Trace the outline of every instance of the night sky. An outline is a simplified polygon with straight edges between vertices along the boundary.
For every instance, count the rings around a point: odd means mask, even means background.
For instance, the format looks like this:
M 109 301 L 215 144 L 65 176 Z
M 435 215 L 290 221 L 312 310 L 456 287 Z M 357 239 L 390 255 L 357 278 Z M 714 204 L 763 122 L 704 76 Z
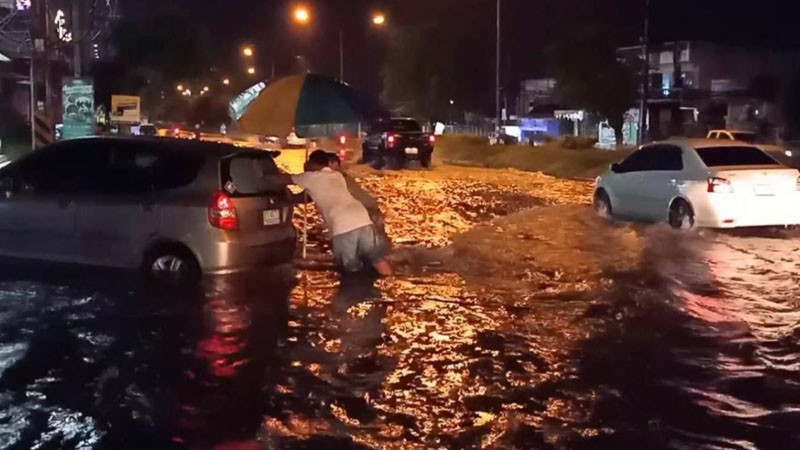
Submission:
M 392 35 L 392 27 L 402 27 L 429 21 L 447 28 L 453 39 L 464 39 L 464 51 L 476 54 L 476 64 L 493 65 L 495 0 L 320 0 L 303 2 L 313 10 L 314 24 L 308 29 L 300 29 L 290 21 L 290 7 L 298 2 L 283 0 L 122 0 L 125 14 L 132 15 L 152 13 L 155 6 L 169 3 L 182 9 L 190 17 L 206 27 L 214 38 L 211 45 L 219 65 L 235 66 L 243 63 L 238 58 L 238 49 L 246 42 L 256 45 L 260 70 L 268 74 L 274 62 L 278 76 L 294 70 L 297 55 L 305 56 L 314 72 L 338 75 L 338 30 L 343 29 L 345 44 L 345 79 L 360 88 L 375 90 L 380 89 L 380 69 L 386 42 Z M 546 75 L 547 69 L 543 56 L 550 45 L 577 27 L 591 26 L 603 28 L 605 36 L 617 45 L 634 45 L 642 31 L 645 0 L 503 0 L 504 82 L 511 84 L 525 78 Z M 750 45 L 800 47 L 800 13 L 797 0 L 651 0 L 651 36 L 654 41 L 681 39 L 702 39 Z M 378 31 L 369 22 L 371 12 L 386 11 L 390 26 Z

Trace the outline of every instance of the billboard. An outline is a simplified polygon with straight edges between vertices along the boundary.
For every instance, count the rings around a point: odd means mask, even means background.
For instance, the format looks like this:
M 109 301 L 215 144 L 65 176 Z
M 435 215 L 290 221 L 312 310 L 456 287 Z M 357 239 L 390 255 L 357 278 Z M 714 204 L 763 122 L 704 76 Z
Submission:
M 62 139 L 70 139 L 94 135 L 95 118 L 94 97 L 93 83 L 91 79 L 73 78 L 67 78 L 64 83 L 62 89 L 63 114 L 62 119 L 63 124 Z
M 133 124 L 138 124 L 141 120 L 141 100 L 139 96 L 116 95 L 112 95 L 110 117 L 112 123 Z

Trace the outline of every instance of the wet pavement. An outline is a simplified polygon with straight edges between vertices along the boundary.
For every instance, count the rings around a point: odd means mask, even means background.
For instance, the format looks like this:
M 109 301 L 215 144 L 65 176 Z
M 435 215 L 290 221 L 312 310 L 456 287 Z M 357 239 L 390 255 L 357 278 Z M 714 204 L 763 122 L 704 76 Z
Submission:
M 15 449 L 143 449 L 514 448 L 553 449 L 800 449 L 800 310 L 798 306 L 799 234 L 778 230 L 678 233 L 660 225 L 645 226 L 601 221 L 588 206 L 591 184 L 514 171 L 440 167 L 432 171 L 377 172 L 359 167 L 354 172 L 387 209 L 387 229 L 395 241 L 397 276 L 379 281 L 364 276 L 341 280 L 332 271 L 284 268 L 208 280 L 193 292 L 172 292 L 149 288 L 131 275 L 76 268 L 4 267 L 0 272 L 0 447 Z M 314 258 L 324 259 L 326 247 L 319 224 L 310 233 Z

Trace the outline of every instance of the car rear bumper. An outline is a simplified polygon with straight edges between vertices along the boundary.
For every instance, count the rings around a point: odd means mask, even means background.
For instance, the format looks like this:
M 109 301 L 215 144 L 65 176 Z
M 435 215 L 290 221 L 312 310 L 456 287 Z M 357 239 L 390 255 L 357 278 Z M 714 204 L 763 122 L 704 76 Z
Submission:
M 697 225 L 701 227 L 714 228 L 727 228 L 771 226 L 800 225 L 800 193 L 792 193 L 773 196 L 744 196 L 720 194 L 709 194 L 703 201 L 694 205 Z
M 276 240 L 258 245 L 248 245 L 237 242 L 228 242 L 222 241 L 211 244 L 199 258 L 203 274 L 225 274 L 239 272 L 256 268 L 287 263 L 293 259 L 297 243 L 297 238 L 295 230 L 291 228 L 291 232 L 286 232 L 284 236 L 277 237 Z

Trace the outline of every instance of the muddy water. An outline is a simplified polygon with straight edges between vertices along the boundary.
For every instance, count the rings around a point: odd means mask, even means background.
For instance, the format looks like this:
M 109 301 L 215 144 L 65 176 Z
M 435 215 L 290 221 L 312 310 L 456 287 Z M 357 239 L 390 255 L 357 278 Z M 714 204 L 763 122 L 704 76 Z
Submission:
M 192 293 L 151 290 L 130 276 L 79 269 L 7 267 L 0 274 L 0 447 L 108 449 L 173 448 L 259 449 L 264 448 L 389 448 L 782 449 L 799 448 L 798 292 L 799 237 L 781 231 L 679 234 L 661 226 L 636 226 L 599 220 L 585 204 L 590 187 L 585 183 L 558 181 L 532 174 L 468 169 L 439 169 L 428 172 L 358 173 L 391 212 L 387 219 L 389 231 L 399 243 L 394 259 L 399 275 L 389 279 L 349 278 L 342 281 L 330 271 L 298 271 L 288 268 L 210 280 Z M 311 239 L 321 258 L 326 248 L 319 225 Z

